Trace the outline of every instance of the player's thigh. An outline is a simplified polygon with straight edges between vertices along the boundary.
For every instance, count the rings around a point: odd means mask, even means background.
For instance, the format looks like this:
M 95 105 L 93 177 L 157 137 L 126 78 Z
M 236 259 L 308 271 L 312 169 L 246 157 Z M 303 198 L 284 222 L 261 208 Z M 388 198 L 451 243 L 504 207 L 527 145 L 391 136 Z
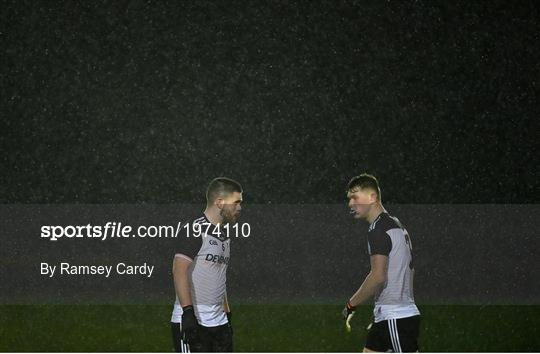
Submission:
M 224 324 L 226 325 L 219 326 L 214 329 L 213 351 L 218 352 L 233 352 L 233 342 L 232 327 L 229 326 L 229 324 Z
M 189 344 L 188 348 L 190 352 L 212 352 L 212 336 L 207 327 L 199 325 L 195 331 L 193 335 L 188 344 Z
M 418 342 L 420 327 L 420 316 L 414 316 L 395 320 L 395 332 L 397 332 L 397 338 L 398 338 L 400 347 L 402 352 L 415 352 L 419 351 L 419 346 Z
M 171 322 L 172 339 L 173 343 L 174 351 L 179 353 L 188 352 L 186 344 L 183 340 L 183 334 L 181 330 L 181 324 L 179 323 Z
M 210 337 L 206 332 L 204 327 L 200 326 L 193 332 L 191 336 L 188 341 L 184 336 L 184 333 L 182 332 L 180 323 L 175 323 L 171 322 L 172 335 L 174 350 L 179 353 L 202 352 L 210 352 L 212 347 Z
M 368 334 L 366 339 L 365 352 L 415 352 L 419 350 L 418 341 L 420 322 L 420 316 L 413 316 L 408 318 L 396 319 L 391 319 L 384 321 L 374 323 Z
M 365 347 L 364 348 L 364 352 L 383 352 L 394 351 L 394 350 L 388 329 L 388 321 L 381 321 L 373 324 L 367 334 Z

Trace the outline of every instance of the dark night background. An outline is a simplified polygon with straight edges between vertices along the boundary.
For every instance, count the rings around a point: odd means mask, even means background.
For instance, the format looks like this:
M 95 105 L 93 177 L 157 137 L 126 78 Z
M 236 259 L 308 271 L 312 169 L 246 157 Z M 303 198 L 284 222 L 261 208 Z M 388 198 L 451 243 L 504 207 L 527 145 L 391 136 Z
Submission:
M 381 180 L 384 201 L 391 203 L 538 203 L 538 152 L 535 144 L 538 136 L 539 12 L 535 1 L 448 2 L 444 3 L 360 2 L 196 2 L 186 4 L 138 1 L 44 2 L 7 1 L 2 3 L 0 37 L 2 51 L 1 84 L 2 203 L 157 203 L 202 202 L 205 185 L 215 176 L 224 175 L 237 179 L 244 185 L 246 201 L 256 203 L 343 203 L 345 184 L 351 176 L 368 170 Z
M 221 174 L 238 180 L 245 187 L 243 220 L 253 224 L 254 237 L 236 242 L 228 285 L 233 304 L 263 303 L 237 311 L 235 332 L 243 351 L 284 351 L 287 339 L 318 346 L 297 351 L 357 350 L 356 343 L 343 347 L 342 327 L 310 341 L 314 326 L 332 330 L 339 317 L 338 310 L 319 317 L 318 306 L 296 307 L 300 304 L 341 304 L 357 289 L 368 270 L 366 230 L 347 215 L 345 187 L 350 177 L 367 171 L 379 177 L 384 205 L 404 222 L 415 241 L 415 297 L 425 316 L 421 338 L 429 351 L 538 351 L 538 312 L 540 281 L 537 270 L 539 202 L 538 157 L 540 54 L 540 4 L 534 1 L 378 1 L 260 1 L 7 1 L 0 5 L 0 243 L 0 338 L 0 351 L 169 351 L 170 341 L 168 324 L 174 293 L 169 266 L 177 239 L 118 241 L 63 240 L 57 244 L 39 238 L 39 225 L 124 220 L 134 223 L 175 224 L 185 206 L 193 206 L 199 214 L 208 181 Z M 40 262 L 60 261 L 78 263 L 148 262 L 157 264 L 154 278 L 45 278 L 39 274 Z M 151 306 L 119 311 L 118 318 L 111 316 L 110 307 L 91 306 L 81 322 L 80 305 L 70 310 L 77 315 L 70 319 L 69 306 L 49 307 L 40 304 L 127 304 L 165 304 L 160 312 Z M 250 315 L 273 320 L 268 326 L 251 326 Z M 283 327 L 289 317 L 298 328 Z M 477 305 L 461 311 L 455 304 Z M 293 307 L 267 306 L 282 301 Z M 50 333 L 65 333 L 60 340 Z M 264 344 L 250 346 L 248 339 Z

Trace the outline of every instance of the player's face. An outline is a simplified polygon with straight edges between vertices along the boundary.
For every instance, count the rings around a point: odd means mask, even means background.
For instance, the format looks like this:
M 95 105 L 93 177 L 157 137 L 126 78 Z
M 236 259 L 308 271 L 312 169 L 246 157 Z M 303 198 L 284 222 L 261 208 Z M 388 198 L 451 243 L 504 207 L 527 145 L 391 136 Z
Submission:
M 369 190 L 358 190 L 356 191 L 349 191 L 347 194 L 348 201 L 348 205 L 355 219 L 365 219 L 372 207 L 376 200 L 373 197 L 373 192 Z
M 239 218 L 241 213 L 242 193 L 237 192 L 233 192 L 232 194 L 224 198 L 224 202 L 220 212 L 220 214 L 223 220 L 223 224 L 232 224 L 236 223 Z

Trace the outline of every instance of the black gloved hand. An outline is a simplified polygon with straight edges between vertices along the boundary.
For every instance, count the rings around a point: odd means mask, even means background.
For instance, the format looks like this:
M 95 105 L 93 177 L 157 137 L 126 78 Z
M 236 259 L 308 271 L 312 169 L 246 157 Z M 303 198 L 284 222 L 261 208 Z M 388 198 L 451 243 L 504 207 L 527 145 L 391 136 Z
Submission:
M 228 326 L 231 333 L 231 335 L 233 331 L 232 326 L 232 314 L 231 312 L 227 312 L 226 314 L 228 321 Z
M 183 312 L 181 321 L 182 331 L 184 335 L 184 339 L 189 343 L 191 339 L 193 339 L 196 333 L 198 326 L 198 322 L 195 316 L 193 306 L 190 305 L 183 307 Z

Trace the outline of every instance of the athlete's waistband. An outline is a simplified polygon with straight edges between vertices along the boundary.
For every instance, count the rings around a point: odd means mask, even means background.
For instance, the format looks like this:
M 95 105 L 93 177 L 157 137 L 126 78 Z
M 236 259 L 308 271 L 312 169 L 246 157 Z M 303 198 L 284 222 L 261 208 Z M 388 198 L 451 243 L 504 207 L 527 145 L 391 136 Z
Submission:
M 398 319 L 410 317 L 420 315 L 420 311 L 415 304 L 401 305 L 378 305 L 376 304 L 374 308 L 374 321 L 375 323 L 386 320 L 393 319 Z

